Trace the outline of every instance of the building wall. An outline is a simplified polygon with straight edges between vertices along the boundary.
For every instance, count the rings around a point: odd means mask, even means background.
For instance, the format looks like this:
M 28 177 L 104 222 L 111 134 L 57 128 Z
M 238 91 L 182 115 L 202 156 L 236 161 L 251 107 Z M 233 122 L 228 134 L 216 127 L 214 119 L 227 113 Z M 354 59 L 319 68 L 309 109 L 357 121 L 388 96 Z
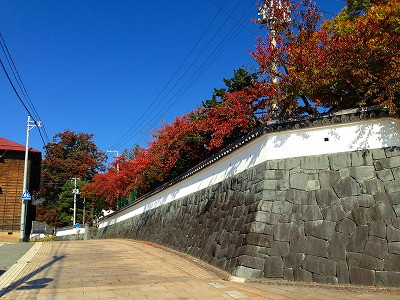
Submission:
M 0 241 L 19 241 L 21 207 L 22 203 L 21 197 L 23 184 L 24 162 L 24 152 L 16 151 L 5 151 L 3 149 L 0 153 L 0 189 Z M 40 178 L 40 153 L 30 154 L 30 159 L 34 159 L 33 168 L 30 168 L 31 162 L 28 165 L 28 183 L 30 182 L 29 178 L 35 178 L 29 189 L 31 193 L 33 188 L 37 189 Z M 33 211 L 31 203 L 28 203 L 27 218 L 27 236 L 30 232 L 30 225 L 33 218 Z M 30 171 L 36 173 L 32 175 Z
M 1 239 L 15 240 L 19 240 L 21 203 L 21 198 L 23 181 L 24 165 L 24 153 L 9 151 L 4 153 L 4 155 L 0 161 L 0 185 L 1 189 L 0 198 L 0 229 Z

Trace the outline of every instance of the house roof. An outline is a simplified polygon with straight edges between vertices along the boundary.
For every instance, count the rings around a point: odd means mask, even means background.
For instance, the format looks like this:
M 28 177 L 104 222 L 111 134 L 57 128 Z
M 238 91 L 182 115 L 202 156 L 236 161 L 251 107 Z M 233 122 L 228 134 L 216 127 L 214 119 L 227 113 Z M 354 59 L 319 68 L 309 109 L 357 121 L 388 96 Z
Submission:
M 24 152 L 25 150 L 25 146 L 21 144 L 8 140 L 4 138 L 0 137 L 0 150 L 19 151 Z M 39 153 L 41 152 L 35 149 L 31 148 L 30 147 L 29 152 L 34 152 Z

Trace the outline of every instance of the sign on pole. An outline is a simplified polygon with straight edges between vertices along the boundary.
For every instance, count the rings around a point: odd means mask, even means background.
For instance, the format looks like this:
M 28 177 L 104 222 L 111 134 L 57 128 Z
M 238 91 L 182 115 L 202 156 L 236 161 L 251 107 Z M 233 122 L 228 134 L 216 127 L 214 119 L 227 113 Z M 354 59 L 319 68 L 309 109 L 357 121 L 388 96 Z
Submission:
M 27 191 L 29 190 L 25 190 L 22 195 L 21 198 L 23 200 L 31 200 L 31 196 L 29 192 Z

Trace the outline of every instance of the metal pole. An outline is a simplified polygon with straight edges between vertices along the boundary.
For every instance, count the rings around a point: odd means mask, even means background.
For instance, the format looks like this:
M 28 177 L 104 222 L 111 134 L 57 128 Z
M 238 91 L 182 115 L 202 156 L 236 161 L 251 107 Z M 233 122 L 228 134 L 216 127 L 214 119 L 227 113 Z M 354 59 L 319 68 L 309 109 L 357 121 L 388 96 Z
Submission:
M 83 210 L 83 221 L 82 219 L 83 226 L 85 223 L 85 196 L 83 202 L 84 203 Z
M 119 155 L 119 151 L 117 150 L 108 150 L 105 152 L 110 153 L 116 153 L 116 156 L 115 156 L 118 160 Z M 117 163 L 116 169 L 117 167 L 117 172 L 119 172 L 119 163 Z
M 75 176 L 74 178 L 74 201 L 73 216 L 73 225 L 77 224 L 76 223 L 76 194 L 77 196 L 76 189 L 76 182 L 77 178 Z
M 26 142 L 25 153 L 24 170 L 23 185 L 23 189 L 22 193 L 24 193 L 27 188 L 27 182 L 28 164 L 29 144 L 30 119 L 30 118 L 29 114 L 28 117 L 26 135 Z M 22 242 L 26 241 L 25 236 L 26 211 L 27 200 L 22 200 L 21 210 L 20 227 L 20 232 L 19 241 Z

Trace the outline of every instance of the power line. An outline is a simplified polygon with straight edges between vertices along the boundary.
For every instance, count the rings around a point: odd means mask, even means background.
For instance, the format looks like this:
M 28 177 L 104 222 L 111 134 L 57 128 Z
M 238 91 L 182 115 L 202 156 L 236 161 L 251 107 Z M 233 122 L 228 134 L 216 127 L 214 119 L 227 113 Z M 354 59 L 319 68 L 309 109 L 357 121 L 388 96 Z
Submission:
M 233 28 L 228 32 L 218 45 L 211 53 L 207 58 L 185 83 L 177 92 L 166 104 L 166 105 L 170 104 L 167 108 L 155 115 L 147 125 L 150 125 L 150 122 L 155 120 L 159 116 L 170 110 L 175 103 L 181 99 L 181 98 L 194 84 L 204 73 L 212 64 L 223 52 L 229 44 L 231 44 L 235 38 L 236 38 L 243 28 L 237 32 L 231 40 L 226 44 L 223 43 L 227 38 L 232 36 L 231 33 L 233 30 L 237 30 L 236 26 L 241 23 L 237 22 Z M 249 10 L 254 6 L 253 2 L 248 8 L 242 15 L 239 19 L 244 20 L 248 15 Z M 124 145 L 130 141 L 136 136 L 141 132 L 138 132 L 125 141 Z M 219 49 L 221 45 L 224 45 L 223 49 Z M 143 138 L 139 140 L 139 142 L 143 140 Z M 153 124 L 152 127 L 153 127 L 157 124 Z M 219 51 L 214 55 L 217 50 Z M 145 133 L 142 131 L 143 136 Z M 195 77 L 194 81 L 192 79 Z
M 166 84 L 157 96 L 139 118 L 131 127 L 111 148 L 115 148 L 120 145 L 120 144 L 127 135 L 129 136 L 134 128 L 139 127 L 148 118 L 146 118 L 137 126 L 136 126 L 142 118 L 149 110 L 165 90 L 181 69 L 206 33 L 214 22 L 217 17 L 221 11 L 222 7 L 226 4 L 227 0 L 225 0 L 225 1 L 222 6 L 218 11 L 210 22 L 188 54 L 173 75 Z M 181 77 L 178 81 L 170 90 L 174 88 L 179 81 L 181 80 L 182 76 Z M 187 70 L 184 74 L 188 71 L 193 64 L 187 69 Z M 193 61 L 195 62 L 198 58 L 199 56 Z M 165 98 L 165 97 L 160 101 L 162 102 Z M 170 93 L 171 92 L 169 92 L 166 96 Z
M 21 98 L 12 81 L 0 57 L 0 63 L 2 67 L 4 72 L 5 72 L 6 76 L 10 83 L 17 97 L 21 103 L 22 104 L 29 115 L 32 116 L 31 112 L 30 112 L 28 108 L 25 104 Z M 43 143 L 45 146 L 45 143 L 42 135 L 40 131 L 39 132 Z M 37 124 L 39 123 L 32 117 L 32 118 L 36 125 Z
M 27 106 L 17 91 L 15 86 L 12 81 L 4 65 L 2 60 L 1 63 L 3 69 L 18 98 L 23 105 L 25 109 L 32 118 L 37 125 L 38 123 L 37 119 L 41 119 L 23 83 L 10 52 L 7 46 L 3 36 L 0 31 L 0 45 L 5 56 L 7 60 L 9 66 L 16 81 L 18 86 L 31 109 L 30 111 Z M 43 132 L 46 138 L 47 142 L 49 142 L 48 136 L 43 124 L 42 123 L 43 128 Z M 42 133 L 40 127 L 37 127 L 43 143 L 45 145 Z
M 219 32 L 229 19 L 229 15 L 220 26 L 211 38 L 203 48 L 198 55 L 191 64 L 186 70 L 180 77 L 176 83 L 170 88 L 168 92 L 163 98 L 159 104 L 151 110 L 150 114 L 145 117 L 136 127 L 136 129 L 140 129 L 139 128 L 144 122 L 150 118 L 150 116 L 158 107 L 168 96 L 183 78 L 188 72 L 195 63 L 204 52 Z M 121 140 L 117 145 L 122 146 L 133 139 L 133 138 L 139 134 L 137 131 L 134 135 L 130 134 L 127 136 L 131 136 L 124 141 Z M 235 11 L 240 4 L 242 0 L 240 0 L 233 9 L 230 15 Z M 186 82 L 183 87 L 182 86 L 180 90 L 188 83 Z M 220 7 L 220 9 L 217 14 L 221 11 L 222 7 Z M 189 79 L 193 78 L 193 74 Z M 169 104 L 171 100 L 166 103 Z M 195 73 L 199 70 L 197 69 Z M 153 117 L 151 120 L 155 119 Z M 204 65 L 204 61 L 203 64 L 201 65 Z M 137 124 L 138 122 L 134 123 Z

